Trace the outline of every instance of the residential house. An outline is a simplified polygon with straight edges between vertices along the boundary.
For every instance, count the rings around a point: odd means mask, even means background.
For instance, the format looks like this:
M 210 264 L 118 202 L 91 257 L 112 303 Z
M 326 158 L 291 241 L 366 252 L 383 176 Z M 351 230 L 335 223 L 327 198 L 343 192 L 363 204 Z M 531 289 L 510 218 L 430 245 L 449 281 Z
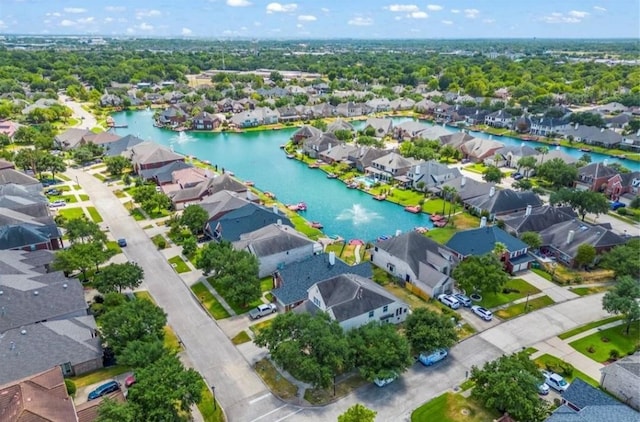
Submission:
M 31 214 L 8 208 L 0 205 L 0 250 L 18 249 L 28 251 L 33 251 L 42 249 L 53 250 L 61 249 L 63 246 L 62 234 L 58 228 L 52 216 L 46 211 L 46 207 L 38 206 L 38 204 L 33 204 L 37 207 L 30 209 Z M 34 210 L 42 210 L 44 208 L 44 212 L 35 213 Z M 22 209 L 27 208 L 22 203 Z
M 328 125 L 326 132 L 334 133 L 339 130 L 343 130 L 341 131 L 347 130 L 351 132 L 355 132 L 355 129 L 352 124 L 342 119 L 337 119 Z
M 365 169 L 372 166 L 373 161 L 379 158 L 388 154 L 388 150 L 367 146 L 359 146 L 357 150 L 355 150 L 350 154 L 348 158 L 348 162 L 360 172 L 365 172 Z
M 514 130 L 518 132 L 519 133 L 529 133 L 531 129 L 532 121 L 530 117 L 524 114 L 514 122 L 513 126 Z
M 492 113 L 487 114 L 484 121 L 485 124 L 492 127 L 503 128 L 511 128 L 514 120 L 515 120 L 511 114 L 504 110 L 499 110 Z
M 448 113 L 449 115 L 449 110 L 453 108 L 453 106 L 444 102 L 440 102 L 435 105 L 433 112 L 433 114 L 436 119 L 436 121 L 440 121 L 444 122 L 447 117 Z
M 314 118 L 325 118 L 334 116 L 337 112 L 335 107 L 328 103 L 321 103 L 312 106 L 312 114 Z
M 0 419 L 7 422 L 47 421 L 62 422 L 77 422 L 78 420 L 73 400 L 68 394 L 61 368 L 56 366 L 21 379 L 12 380 L 0 386 L 0 397 L 3 398 L 0 405 Z
M 233 125 L 239 128 L 255 127 L 264 124 L 262 119 L 262 115 L 259 111 L 253 110 L 249 110 L 247 111 L 243 111 L 239 113 L 233 115 L 230 120 Z
M 292 137 L 292 141 L 297 144 L 301 143 L 301 142 L 311 138 L 318 137 L 322 136 L 322 131 L 316 127 L 308 125 L 305 125 L 293 133 Z
M 11 162 L 0 158 L 0 171 L 7 169 L 15 169 L 15 167 L 14 163 Z
M 450 187 L 455 189 L 455 196 L 459 198 L 464 203 L 470 199 L 489 194 L 491 188 L 496 186 L 493 184 L 474 180 L 463 175 L 444 182 L 443 181 L 442 185 L 436 186 L 430 189 L 431 192 L 441 195 L 445 187 Z
M 634 151 L 636 152 L 640 150 L 640 129 L 636 133 L 628 134 L 623 136 L 622 142 L 619 147 L 621 149 Z
M 330 318 L 338 322 L 344 330 L 354 329 L 371 322 L 400 324 L 405 320 L 408 314 L 409 306 L 394 296 L 376 283 L 369 279 L 358 275 L 346 273 L 319 282 L 310 287 L 308 291 L 308 301 L 305 308 L 312 313 L 321 312 L 328 314 Z
M 389 108 L 394 111 L 410 110 L 414 107 L 416 103 L 413 99 L 409 98 L 398 98 L 389 102 Z
M 546 422 L 634 422 L 640 420 L 640 413 L 634 410 L 626 404 L 618 401 L 599 389 L 592 386 L 578 377 L 575 377 L 565 392 L 561 395 L 561 403 L 545 421 Z M 631 389 L 637 399 L 637 384 Z
M 185 161 L 185 157 L 182 155 L 174 152 L 170 149 L 150 141 L 138 144 L 121 154 L 131 160 L 134 172 L 139 173 L 143 170 L 156 169 L 173 162 L 178 161 Z
M 183 161 L 173 161 L 159 167 L 138 171 L 139 176 L 145 180 L 152 181 L 161 187 L 162 191 L 166 193 L 172 190 L 180 189 L 178 185 L 171 186 L 173 178 L 173 173 L 180 170 L 193 168 L 192 165 Z
M 288 311 L 308 300 L 308 291 L 315 283 L 344 274 L 355 274 L 367 278 L 372 276 L 371 263 L 365 262 L 351 266 L 331 254 L 324 254 L 313 255 L 306 259 L 289 264 L 278 270 L 273 274 L 273 288 L 271 292 L 276 300 L 276 304 L 282 309 Z
M 91 132 L 84 135 L 82 139 L 81 144 L 92 143 L 96 145 L 101 145 L 105 147 L 109 144 L 119 140 L 121 137 L 115 133 L 109 132 L 103 132 L 95 133 Z
M 192 120 L 192 128 L 196 130 L 214 130 L 222 124 L 223 120 L 217 115 L 202 111 L 195 116 Z
M 628 114 L 624 113 L 620 114 L 610 117 L 605 117 L 604 120 L 607 128 L 612 129 L 622 129 L 632 120 L 632 116 Z
M 59 134 L 54 137 L 54 141 L 60 149 L 72 149 L 77 147 L 84 143 L 83 138 L 87 135 L 93 133 L 87 129 L 74 128 L 70 128 Z
M 569 122 L 568 118 L 564 117 L 560 118 L 542 117 L 535 117 L 531 119 L 530 133 L 535 135 L 544 136 L 549 136 L 553 134 L 561 133 L 563 131 L 569 126 Z
M 281 107 L 277 109 L 279 116 L 279 122 L 287 122 L 301 120 L 301 116 L 296 108 L 288 106 L 284 107 Z
M 539 153 L 536 149 L 523 143 L 519 146 L 505 146 L 495 151 L 494 157 L 485 158 L 485 164 L 500 167 L 518 168 L 518 162 L 521 158 L 529 156 L 535 156 Z M 501 158 L 496 161 L 497 155 Z
M 542 238 L 541 251 L 548 255 L 553 255 L 559 261 L 571 267 L 576 267 L 575 259 L 580 245 L 588 244 L 594 247 L 598 255 L 608 251 L 614 247 L 625 243 L 626 239 L 599 225 L 592 225 L 576 219 L 573 219 L 555 224 L 539 232 Z
M 179 126 L 185 122 L 187 118 L 186 114 L 183 110 L 178 107 L 173 105 L 169 107 L 163 111 L 159 114 L 157 119 L 157 123 L 162 126 L 169 126 L 174 128 Z
M 0 336 L 5 347 L 0 348 L 0 383 L 5 383 L 26 377 L 51 368 L 60 365 L 65 375 L 78 375 L 102 367 L 102 352 L 100 340 L 97 336 L 97 328 L 93 316 L 88 315 L 88 307 L 85 301 L 83 288 L 78 280 L 66 278 L 62 272 L 47 272 L 54 257 L 53 253 L 46 251 L 29 252 L 19 251 L 0 251 L 0 306 L 2 310 L 0 321 Z
M 105 94 L 103 94 L 100 98 L 100 105 L 104 107 L 118 107 L 122 105 L 123 103 L 122 99 L 117 95 L 111 94 L 109 94 L 105 89 Z
M 455 282 L 451 277 L 452 271 L 459 261 L 457 254 L 448 248 L 426 237 L 415 231 L 410 231 L 380 242 L 376 243 L 371 254 L 371 262 L 391 275 L 406 283 L 410 283 L 431 297 L 437 297 L 440 293 L 452 293 Z
M 481 222 L 481 226 L 479 228 L 456 232 L 446 244 L 447 247 L 457 253 L 459 259 L 463 259 L 469 256 L 476 256 L 488 254 L 493 252 L 496 243 L 502 243 L 506 248 L 506 253 L 500 258 L 504 262 L 505 270 L 510 273 L 514 273 L 528 269 L 530 264 L 535 259 L 528 252 L 528 245 L 496 226 L 482 226 L 485 223 Z
M 200 183 L 192 184 L 196 180 L 190 177 L 191 181 L 188 186 L 170 191 L 168 193 L 174 209 L 178 210 L 183 208 L 190 203 L 197 203 L 201 201 L 206 201 L 206 198 L 219 192 L 225 191 L 233 193 L 242 194 L 240 196 L 250 201 L 253 199 L 247 194 L 249 193 L 247 186 L 234 179 L 227 173 L 218 176 L 209 174 L 205 171 L 205 177 Z
M 591 163 L 578 169 L 578 177 L 575 183 L 575 188 L 579 190 L 590 190 L 596 192 L 600 192 L 605 191 L 608 185 L 608 181 L 613 177 L 618 174 L 618 171 L 611 167 L 607 166 L 606 160 L 602 162 Z
M 430 160 L 425 162 L 423 161 L 410 167 L 407 173 L 407 177 L 412 181 L 412 188 L 418 190 L 427 191 L 448 181 L 457 178 L 461 176 L 460 169 L 453 167 L 449 167 L 434 160 Z
M 226 240 L 232 242 L 239 240 L 243 234 L 252 232 L 271 224 L 287 225 L 293 227 L 293 225 L 288 217 L 275 206 L 270 209 L 252 202 L 247 201 L 247 203 L 237 208 L 218 215 L 215 218 L 209 219 L 205 225 L 205 234 L 210 238 L 216 240 Z
M 332 164 L 332 163 L 348 161 L 348 157 L 356 151 L 359 147 L 349 144 L 345 144 L 341 143 L 338 145 L 329 147 L 328 149 L 324 151 L 319 153 L 318 157 L 326 163 Z
M 171 183 L 178 185 L 180 189 L 186 189 L 194 187 L 200 184 L 209 180 L 212 176 L 209 170 L 204 169 L 197 167 L 189 167 L 182 169 L 176 170 L 171 173 L 172 178 Z
M 596 111 L 600 113 L 608 114 L 612 114 L 623 113 L 629 111 L 629 108 L 620 103 L 616 102 L 611 102 L 597 107 L 595 110 Z
M 163 100 L 167 103 L 172 104 L 176 104 L 178 103 L 185 98 L 185 94 L 179 91 L 170 91 L 172 92 L 168 92 L 163 95 Z
M 562 151 L 558 149 L 553 149 L 545 153 L 541 153 L 534 156 L 538 165 L 540 165 L 547 161 L 552 160 L 556 158 L 560 159 L 567 164 L 575 164 L 579 160 Z M 531 172 L 532 175 L 536 172 Z
M 232 244 L 235 250 L 244 250 L 255 256 L 259 262 L 259 271 L 258 276 L 261 278 L 273 274 L 276 270 L 281 269 L 294 262 L 301 261 L 311 256 L 315 253 L 322 252 L 322 246 L 288 225 L 284 225 L 275 223 L 277 224 L 271 224 L 251 232 L 241 234 L 239 239 Z
M 42 194 L 43 186 L 39 180 L 20 171 L 16 170 L 11 167 L 0 169 L 0 187 L 5 187 L 12 186 L 20 192 L 24 191 L 40 199 L 40 202 L 46 202 L 46 198 Z M 10 194 L 9 191 L 4 191 L 0 190 L 1 195 L 5 195 Z M 18 195 L 22 195 L 19 192 Z
M 319 136 L 315 136 L 311 138 L 306 139 L 303 144 L 303 152 L 307 155 L 312 158 L 318 158 L 319 153 L 327 150 L 334 146 L 341 144 L 342 142 L 337 139 L 333 133 L 323 133 Z
M 406 176 L 411 167 L 415 165 L 417 161 L 411 158 L 407 158 L 395 152 L 390 152 L 385 155 L 377 159 L 373 160 L 371 166 L 365 169 L 365 174 L 387 182 L 397 181 L 404 186 L 408 186 L 411 184 L 411 180 Z
M 452 147 L 457 150 L 460 150 L 463 144 L 476 138 L 472 136 L 465 132 L 457 132 L 455 133 L 450 133 L 439 137 L 440 142 L 444 145 L 448 145 Z
M 2 134 L 8 136 L 12 141 L 15 134 L 19 128 L 23 126 L 24 125 L 19 124 L 19 123 L 8 120 L 3 120 L 1 121 L 0 122 L 0 134 Z
M 425 98 L 414 105 L 414 109 L 416 112 L 425 114 L 427 113 L 431 113 L 435 110 L 436 103 L 430 100 Z
M 388 99 L 383 97 L 384 98 L 374 98 L 366 102 L 366 105 L 371 108 L 374 112 L 384 112 L 389 111 L 391 107 Z
M 498 150 L 504 147 L 504 144 L 490 139 L 474 138 L 461 145 L 460 149 L 464 157 L 465 158 L 473 162 L 483 162 L 485 159 L 493 157 Z
M 487 110 L 477 109 L 471 114 L 469 114 L 465 115 L 465 123 L 468 125 L 472 126 L 479 125 L 484 123 L 485 119 L 490 112 L 490 111 Z
M 527 206 L 524 211 L 513 212 L 500 217 L 500 220 L 504 222 L 505 228 L 509 233 L 518 237 L 525 232 L 534 232 L 538 233 L 547 228 L 559 223 L 575 219 L 577 215 L 570 207 L 557 207 L 549 205 L 545 205 L 537 207 Z
M 393 127 L 393 123 L 392 119 L 384 118 L 368 118 L 365 123 L 364 130 L 365 134 L 369 130 L 373 129 L 375 137 L 382 138 L 391 133 Z
M 114 392 L 107 394 L 96 399 L 79 404 L 76 407 L 76 411 L 78 419 L 78 422 L 92 422 L 98 419 L 100 406 L 106 399 L 118 403 L 124 403 L 126 399 L 122 389 L 119 389 Z
M 638 389 L 640 382 L 640 351 L 620 359 L 612 363 L 606 365 L 600 369 L 601 373 L 600 384 L 603 389 L 616 397 L 624 403 L 639 411 L 640 409 L 640 395 Z M 637 415 L 636 420 L 640 419 Z
M 47 98 L 41 98 L 37 100 L 32 104 L 27 106 L 21 110 L 22 115 L 27 115 L 36 110 L 37 109 L 47 109 L 53 105 L 58 104 L 58 100 Z
M 618 133 L 610 129 L 575 124 L 575 125 L 564 129 L 561 133 L 566 138 L 572 137 L 576 141 L 591 145 L 600 146 L 608 148 L 614 148 L 621 144 L 623 137 Z
M 638 195 L 640 188 L 640 172 L 635 171 L 633 172 L 616 174 L 608 180 L 604 191 L 607 196 L 613 200 L 618 200 L 622 197 L 627 194 L 632 197 Z
M 125 151 L 129 149 L 146 141 L 138 137 L 129 134 L 112 142 L 110 142 L 104 146 L 105 155 L 109 157 L 121 155 Z
M 358 104 L 350 101 L 346 103 L 341 103 L 336 106 L 335 110 L 335 114 L 344 117 L 356 117 L 365 114 L 363 111 L 363 104 Z
M 276 109 L 271 109 L 267 107 L 256 107 L 254 111 L 258 113 L 260 116 L 261 125 L 262 124 L 266 125 L 278 123 L 280 116 L 280 112 Z
M 393 134 L 394 138 L 400 141 L 407 140 L 412 140 L 416 138 L 424 131 L 431 127 L 423 123 L 416 121 L 405 121 L 393 127 Z
M 464 202 L 464 205 L 474 210 L 478 214 L 485 212 L 489 214 L 489 219 L 494 220 L 500 216 L 520 211 L 524 211 L 530 206 L 533 208 L 540 207 L 543 203 L 539 197 L 532 191 L 515 191 L 511 189 L 503 189 L 499 190 L 492 186 L 488 194 L 472 198 Z
M 451 131 L 444 128 L 444 124 L 441 126 L 429 126 L 424 130 L 417 133 L 418 138 L 422 139 L 433 140 L 437 140 L 444 136 L 451 134 Z

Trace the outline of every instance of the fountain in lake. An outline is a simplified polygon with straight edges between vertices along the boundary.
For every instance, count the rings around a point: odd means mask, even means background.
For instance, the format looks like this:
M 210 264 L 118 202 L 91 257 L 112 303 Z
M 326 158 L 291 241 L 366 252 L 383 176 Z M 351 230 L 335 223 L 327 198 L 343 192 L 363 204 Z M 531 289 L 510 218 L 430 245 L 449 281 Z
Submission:
M 382 219 L 381 215 L 375 212 L 367 210 L 366 208 L 359 204 L 355 204 L 350 208 L 345 209 L 335 218 L 338 220 L 349 220 L 355 225 L 365 224 L 369 223 L 373 220 Z
M 170 140 L 173 143 L 183 144 L 185 143 L 194 141 L 195 139 L 194 137 L 188 134 L 183 131 L 180 131 L 177 135 L 173 135 Z

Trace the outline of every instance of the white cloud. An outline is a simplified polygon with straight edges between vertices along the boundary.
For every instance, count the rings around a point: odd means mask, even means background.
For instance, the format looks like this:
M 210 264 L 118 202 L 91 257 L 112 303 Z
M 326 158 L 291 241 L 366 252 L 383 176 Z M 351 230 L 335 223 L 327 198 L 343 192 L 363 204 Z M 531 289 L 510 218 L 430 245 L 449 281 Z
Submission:
M 465 17 L 466 17 L 470 19 L 475 19 L 480 12 L 478 9 L 464 9 L 464 11 Z
M 482 22 L 487 24 L 491 24 L 495 22 L 495 20 L 490 18 L 486 18 L 488 19 L 483 19 L 483 21 Z
M 607 10 L 606 8 L 599 6 L 594 6 L 593 9 L 599 12 L 606 12 Z
M 589 13 L 584 11 L 579 11 L 573 10 L 568 13 L 569 17 L 570 16 L 581 19 L 584 18 L 589 15 Z
M 154 29 L 153 25 L 148 24 L 145 22 L 144 22 L 139 25 L 139 29 L 145 31 L 151 31 Z
M 95 18 L 93 17 L 89 17 L 85 18 L 80 18 L 76 21 L 80 24 L 82 24 L 82 25 L 91 23 L 95 21 Z
M 453 23 L 453 21 L 449 20 L 442 20 L 441 22 L 446 25 L 452 25 Z
M 184 36 L 188 36 L 192 35 L 192 30 L 188 28 L 184 27 L 186 28 L 182 28 L 181 33 Z
M 320 10 L 325 13 L 329 13 L 330 11 L 331 10 L 325 7 L 321 8 Z
M 149 10 L 141 10 L 137 12 L 136 11 L 136 16 L 139 20 L 143 17 L 155 17 L 163 15 L 161 14 L 163 13 L 158 10 L 153 9 Z
M 60 22 L 60 25 L 64 27 L 68 27 L 75 26 L 76 24 L 76 22 L 72 20 L 65 19 Z
M 294 11 L 298 8 L 296 3 L 283 4 L 275 2 L 273 2 L 268 4 L 266 8 L 268 14 L 269 13 L 289 13 Z
M 135 29 L 130 27 L 126 29 L 126 33 L 129 34 L 133 34 L 135 33 Z
M 305 26 L 299 23 L 295 25 L 297 26 L 295 27 L 299 28 L 303 28 Z
M 63 8 L 64 12 L 74 14 L 79 14 L 87 12 L 87 9 L 84 8 L 72 7 Z
M 358 16 L 351 19 L 348 22 L 349 25 L 358 26 L 369 26 L 373 24 L 373 19 L 369 18 L 361 17 Z
M 413 5 L 392 4 L 387 7 L 391 12 L 415 12 L 419 11 L 419 10 L 418 6 L 414 5 Z
M 425 12 L 421 11 L 417 11 L 409 14 L 408 17 L 415 19 L 424 19 L 428 18 L 428 14 Z
M 104 9 L 109 12 L 122 12 L 126 10 L 126 7 L 122 6 L 106 6 Z
M 231 7 L 246 7 L 251 5 L 252 4 L 250 1 L 246 0 L 226 0 L 226 4 Z
M 428 4 L 427 7 L 428 10 L 433 11 L 439 11 L 443 9 L 443 6 L 434 4 Z
M 460 10 L 456 9 L 451 9 L 451 13 L 456 14 L 460 13 Z
M 317 19 L 315 16 L 311 15 L 301 15 L 296 18 L 300 21 L 308 21 L 306 22 L 316 21 Z
M 254 21 L 253 24 L 254 26 L 259 27 L 263 24 L 262 23 L 257 21 Z
M 105 23 L 109 23 L 114 21 L 115 20 L 111 17 L 106 17 L 104 20 Z
M 402 17 L 400 16 L 396 16 L 395 15 L 394 20 L 398 21 L 402 20 Z
M 0 28 L 5 28 L 6 26 L 7 25 L 3 22 L 5 21 L 0 20 Z

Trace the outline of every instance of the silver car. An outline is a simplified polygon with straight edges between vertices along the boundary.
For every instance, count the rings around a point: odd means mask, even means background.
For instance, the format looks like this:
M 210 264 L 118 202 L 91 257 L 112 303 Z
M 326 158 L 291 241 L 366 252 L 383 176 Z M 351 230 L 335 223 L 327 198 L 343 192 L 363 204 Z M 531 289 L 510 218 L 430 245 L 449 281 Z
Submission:
M 475 305 L 471 307 L 472 312 L 481 318 L 486 321 L 491 321 L 493 316 L 491 311 L 485 308 L 478 305 Z
M 447 306 L 452 309 L 458 309 L 460 306 L 460 302 L 454 297 L 450 295 L 444 294 L 442 294 L 437 297 L 439 301 Z

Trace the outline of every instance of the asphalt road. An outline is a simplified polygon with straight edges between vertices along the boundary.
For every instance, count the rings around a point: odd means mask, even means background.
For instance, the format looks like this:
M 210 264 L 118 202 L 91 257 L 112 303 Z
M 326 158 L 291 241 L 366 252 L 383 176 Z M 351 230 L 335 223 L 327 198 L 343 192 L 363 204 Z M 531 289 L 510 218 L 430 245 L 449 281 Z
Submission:
M 66 106 L 70 108 L 73 112 L 74 118 L 79 119 L 79 123 L 75 127 L 86 129 L 91 129 L 97 126 L 97 120 L 92 114 L 87 111 L 83 109 L 81 104 L 71 100 L 68 96 L 64 95 L 59 95 L 58 99 L 61 104 Z

